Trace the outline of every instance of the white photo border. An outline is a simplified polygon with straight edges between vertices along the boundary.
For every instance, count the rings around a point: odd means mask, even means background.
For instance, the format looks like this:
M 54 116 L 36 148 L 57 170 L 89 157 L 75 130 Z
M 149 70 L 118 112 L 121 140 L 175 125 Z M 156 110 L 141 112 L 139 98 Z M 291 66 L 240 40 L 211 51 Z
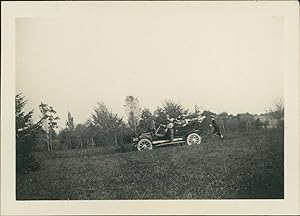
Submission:
M 1 135 L 1 215 L 62 215 L 66 214 L 77 215 L 89 214 L 118 215 L 167 214 L 178 215 L 241 214 L 299 214 L 299 196 L 300 192 L 299 187 L 299 120 L 299 17 L 299 7 L 297 1 L 271 1 L 227 2 L 175 1 L 160 1 L 116 2 L 112 1 L 94 2 L 1 2 L 1 45 Z M 15 178 L 15 110 L 15 30 L 15 19 L 24 17 L 39 18 L 54 18 L 79 16 L 97 16 L 97 7 L 107 7 L 107 10 L 116 6 L 120 8 L 135 7 L 162 7 L 171 5 L 177 7 L 189 6 L 194 7 L 199 7 L 199 12 L 217 16 L 225 16 L 229 14 L 240 16 L 282 16 L 284 20 L 284 87 L 285 119 L 284 170 L 285 174 L 284 183 L 284 199 L 227 200 L 167 200 L 111 201 L 107 200 L 97 201 L 16 201 Z

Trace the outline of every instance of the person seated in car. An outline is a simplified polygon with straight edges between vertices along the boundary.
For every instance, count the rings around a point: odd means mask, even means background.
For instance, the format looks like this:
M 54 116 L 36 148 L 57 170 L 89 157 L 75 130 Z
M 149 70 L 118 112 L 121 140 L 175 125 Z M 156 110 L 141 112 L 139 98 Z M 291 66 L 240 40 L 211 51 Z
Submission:
M 186 127 L 184 126 L 188 125 L 189 121 L 189 119 L 187 119 L 185 114 L 182 115 L 177 118 L 175 123 L 179 126 L 182 127 Z
M 171 117 L 167 114 L 166 116 L 167 120 L 167 124 L 172 123 L 173 123 L 174 119 L 175 118 L 169 118 Z
M 181 127 L 186 127 L 184 126 L 188 125 L 189 121 L 189 119 L 187 119 L 185 114 L 183 115 L 182 116 L 181 123 Z

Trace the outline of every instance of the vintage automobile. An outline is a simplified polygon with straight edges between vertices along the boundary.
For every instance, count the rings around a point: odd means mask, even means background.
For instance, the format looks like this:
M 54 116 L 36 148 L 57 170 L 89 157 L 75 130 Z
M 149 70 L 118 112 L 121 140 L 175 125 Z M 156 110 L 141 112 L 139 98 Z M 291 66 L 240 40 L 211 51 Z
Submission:
M 169 119 L 169 123 L 166 125 L 160 124 L 156 130 L 152 132 L 142 133 L 137 137 L 133 139 L 134 146 L 136 147 L 138 151 L 142 151 L 149 150 L 153 149 L 153 146 L 157 147 L 160 146 L 174 144 L 181 144 L 185 143 L 188 145 L 200 144 L 202 139 L 200 135 L 198 127 L 201 122 L 207 117 L 203 116 L 198 116 L 200 117 L 190 119 L 183 117 L 178 118 L 174 120 L 175 119 Z

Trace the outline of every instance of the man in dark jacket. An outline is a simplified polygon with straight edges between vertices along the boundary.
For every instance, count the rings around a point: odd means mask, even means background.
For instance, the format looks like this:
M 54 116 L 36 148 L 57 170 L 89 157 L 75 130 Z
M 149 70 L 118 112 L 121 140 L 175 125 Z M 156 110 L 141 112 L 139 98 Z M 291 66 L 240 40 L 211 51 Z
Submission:
M 211 120 L 211 125 L 209 126 L 213 127 L 214 131 L 213 130 L 213 135 L 220 137 L 223 141 L 224 137 L 223 136 L 220 132 L 220 131 L 219 127 L 216 122 L 214 117 L 212 117 Z

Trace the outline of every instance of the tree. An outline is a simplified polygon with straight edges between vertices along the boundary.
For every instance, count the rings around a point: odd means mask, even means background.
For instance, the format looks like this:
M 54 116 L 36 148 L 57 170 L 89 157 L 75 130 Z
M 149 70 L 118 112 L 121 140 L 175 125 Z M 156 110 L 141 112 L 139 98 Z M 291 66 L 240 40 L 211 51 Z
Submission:
M 283 99 L 278 99 L 274 100 L 273 104 L 273 108 L 269 109 L 269 112 L 273 118 L 275 118 L 277 122 L 277 126 L 281 128 L 284 126 L 284 104 Z
M 74 127 L 74 123 L 72 123 L 72 121 L 73 117 L 69 114 L 69 117 L 66 124 L 67 126 L 66 128 L 60 131 L 59 135 L 60 143 L 70 149 L 75 148 L 83 148 L 88 146 L 89 142 L 89 130 L 86 124 L 79 124 Z
M 93 147 L 91 148 L 95 147 L 96 143 L 95 145 L 96 128 L 93 124 L 92 120 L 90 119 L 88 119 L 84 124 L 85 129 L 86 127 L 86 142 L 88 147 Z
M 78 140 L 80 147 L 80 148 L 84 148 L 83 147 L 84 140 L 87 140 L 87 127 L 86 129 L 85 125 L 81 124 L 78 124 L 75 129 L 74 131 L 76 139 Z
M 93 129 L 94 137 L 96 138 L 97 144 L 105 144 L 103 145 L 110 143 L 115 142 L 116 138 L 117 134 L 118 135 L 123 124 L 122 118 L 119 118 L 117 114 L 112 113 L 112 111 L 109 111 L 108 107 L 102 102 L 98 102 L 94 109 L 94 113 L 92 114 L 92 118 L 91 120 L 93 125 Z
M 15 112 L 16 120 L 16 166 L 17 172 L 26 172 L 30 170 L 34 170 L 38 169 L 39 165 L 35 159 L 32 151 L 33 147 L 36 143 L 37 139 L 37 131 L 39 130 L 44 119 L 39 119 L 41 120 L 34 124 L 32 118 L 33 110 L 26 113 L 24 110 L 24 108 L 27 102 L 22 95 L 22 93 L 15 96 L 15 108 L 16 108 Z
M 150 123 L 151 125 L 152 117 L 153 117 L 152 114 L 149 109 L 143 109 L 141 113 L 141 117 L 139 123 L 139 127 L 142 132 L 146 132 L 149 131 Z
M 243 131 L 248 131 L 252 129 L 251 126 L 252 126 L 254 121 L 255 121 L 254 116 L 248 113 L 245 113 L 241 114 L 236 115 L 239 117 L 241 128 L 243 128 L 242 132 Z
M 73 131 L 75 127 L 74 124 L 74 119 L 69 111 L 68 112 L 68 116 L 67 120 L 66 125 L 68 129 Z
M 187 115 L 188 113 L 188 109 L 184 108 L 181 104 L 178 104 L 170 100 L 165 100 L 162 106 L 162 108 L 158 106 L 154 113 L 156 121 L 159 124 L 166 124 L 167 120 L 167 117 L 165 116 L 169 115 L 172 118 L 176 118 L 183 114 Z
M 37 138 L 36 143 L 37 144 L 33 146 L 33 151 L 47 151 L 47 140 L 45 139 L 46 135 L 46 131 L 41 127 L 40 126 L 36 133 Z
M 127 113 L 128 117 L 128 124 L 130 128 L 131 128 L 135 135 L 136 137 L 137 132 L 137 128 L 139 121 L 139 120 L 141 116 L 141 109 L 138 98 L 136 98 L 132 96 L 127 96 L 125 99 L 125 109 Z
M 74 131 L 75 127 L 74 124 L 74 120 L 70 112 L 68 110 L 68 115 L 66 123 L 66 128 L 68 133 L 67 134 L 69 146 L 70 150 L 72 147 L 72 143 L 74 136 Z
M 186 116 L 188 113 L 188 109 L 184 108 L 181 104 L 178 104 L 173 101 L 169 100 L 165 100 L 163 104 L 163 109 L 165 114 L 170 116 L 171 117 L 176 118 L 181 115 L 185 114 Z
M 61 149 L 66 149 L 70 147 L 69 140 L 70 140 L 69 135 L 69 130 L 68 132 L 67 128 L 63 128 L 65 129 L 60 130 L 58 135 L 59 139 L 59 141 Z
M 155 121 L 157 125 L 164 124 L 166 124 L 167 120 L 166 114 L 163 108 L 159 107 L 158 106 L 154 112 Z
M 241 131 L 240 124 L 240 118 L 238 116 L 230 115 L 229 118 L 227 126 L 227 134 L 228 132 L 233 133 L 237 133 Z
M 198 105 L 195 105 L 194 108 L 194 112 L 189 114 L 191 117 L 197 117 L 201 115 L 202 115 L 202 111 L 205 111 L 202 109 L 204 108 Z
M 44 129 L 46 132 L 46 136 L 48 151 L 52 151 L 55 147 L 53 141 L 53 137 L 55 134 L 55 129 L 58 128 L 57 122 L 60 118 L 56 116 L 56 112 L 53 107 L 49 106 L 48 105 L 41 102 L 41 103 L 39 106 L 40 111 L 42 115 L 42 119 L 45 119 L 44 128 Z

